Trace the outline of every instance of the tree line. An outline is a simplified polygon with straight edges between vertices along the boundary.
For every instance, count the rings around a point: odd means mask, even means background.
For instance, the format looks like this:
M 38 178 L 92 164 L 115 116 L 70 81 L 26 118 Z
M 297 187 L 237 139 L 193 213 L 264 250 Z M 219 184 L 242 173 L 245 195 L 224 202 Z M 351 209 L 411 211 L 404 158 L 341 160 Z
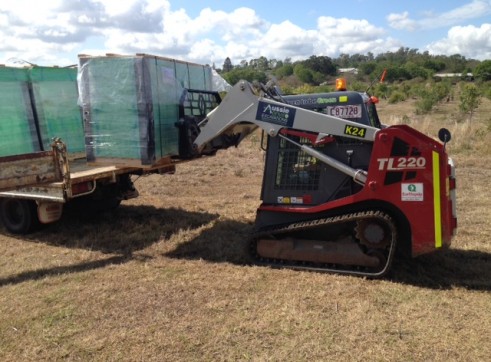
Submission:
M 480 61 L 466 58 L 458 54 L 449 56 L 441 55 L 431 55 L 427 52 L 420 53 L 415 49 L 401 48 L 397 51 L 383 53 L 376 56 L 372 53 L 351 55 L 342 53 L 338 58 L 313 55 L 304 60 L 292 61 L 289 57 L 283 60 L 269 59 L 263 56 L 248 61 L 242 60 L 239 64 L 233 65 L 230 58 L 226 58 L 222 68 L 216 70 L 232 85 L 242 79 L 265 83 L 270 79 L 276 80 L 284 94 L 300 94 L 333 91 L 334 79 L 340 76 L 341 70 L 349 71 L 342 76 L 349 78 L 349 90 L 365 91 L 370 87 L 370 93 L 380 98 L 387 99 L 389 103 L 396 103 L 411 98 L 416 100 L 416 113 L 429 113 L 438 103 L 453 100 L 456 83 L 460 82 L 458 89 L 461 111 L 472 116 L 472 112 L 479 104 L 481 95 L 491 99 L 491 60 Z M 443 73 L 461 74 L 461 77 L 438 78 L 434 75 Z M 379 81 L 383 73 L 384 82 Z
M 416 49 L 402 47 L 395 52 L 388 52 L 375 55 L 371 53 L 364 54 L 341 54 L 336 58 L 312 55 L 307 59 L 293 62 L 290 57 L 283 60 L 269 59 L 263 56 L 248 61 L 243 59 L 239 64 L 233 65 L 230 58 L 226 58 L 222 68 L 217 70 L 229 83 L 234 84 L 241 79 L 245 79 L 251 81 L 255 80 L 263 82 L 272 77 L 281 80 L 290 77 L 295 78 L 294 81 L 318 87 L 332 77 L 339 75 L 339 70 L 345 68 L 355 68 L 357 74 L 356 79 L 360 81 L 371 81 L 379 77 L 385 69 L 385 81 L 390 82 L 418 79 L 430 79 L 437 73 L 460 73 L 465 77 L 469 74 L 478 81 L 491 81 L 491 60 L 481 61 L 470 59 L 458 54 L 449 56 L 443 55 L 432 55 L 426 51 L 421 53 Z

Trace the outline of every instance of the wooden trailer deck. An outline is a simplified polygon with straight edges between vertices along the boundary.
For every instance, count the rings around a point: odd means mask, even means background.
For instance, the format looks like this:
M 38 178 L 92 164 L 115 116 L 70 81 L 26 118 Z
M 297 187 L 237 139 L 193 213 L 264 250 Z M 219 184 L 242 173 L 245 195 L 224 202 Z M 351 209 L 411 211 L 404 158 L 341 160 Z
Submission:
M 63 153 L 61 157 L 54 151 L 49 151 L 15 156 L 0 157 L 0 197 L 10 197 L 59 202 L 66 202 L 73 197 L 82 196 L 76 192 L 72 192 L 74 185 L 90 182 L 94 185 L 98 181 L 116 182 L 117 175 L 130 174 L 140 175 L 151 173 L 172 173 L 175 169 L 175 164 L 170 157 L 161 159 L 157 164 L 147 167 L 126 166 L 122 164 L 112 165 L 100 165 L 88 164 L 85 158 L 72 159 L 68 160 Z

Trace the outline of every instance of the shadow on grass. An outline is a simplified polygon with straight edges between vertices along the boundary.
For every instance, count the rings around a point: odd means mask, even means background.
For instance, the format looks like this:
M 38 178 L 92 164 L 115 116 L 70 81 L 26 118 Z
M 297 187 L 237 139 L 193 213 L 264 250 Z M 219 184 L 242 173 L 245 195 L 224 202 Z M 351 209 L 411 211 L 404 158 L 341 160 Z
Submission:
M 80 263 L 71 265 L 48 268 L 43 268 L 35 270 L 23 272 L 15 275 L 3 278 L 0 278 L 0 287 L 2 287 L 11 284 L 18 284 L 27 281 L 39 280 L 49 276 L 56 276 L 56 275 L 73 273 L 82 272 L 95 269 L 103 268 L 109 265 L 125 263 L 131 259 L 125 256 L 114 256 L 105 259 Z
M 111 212 L 99 213 L 84 213 L 79 210 L 67 208 L 62 217 L 57 223 L 45 226 L 35 233 L 16 238 L 33 242 L 56 246 L 84 249 L 117 255 L 105 259 L 75 264 L 27 271 L 0 279 L 0 287 L 9 284 L 16 284 L 31 280 L 37 280 L 48 276 L 81 272 L 93 269 L 103 268 L 109 265 L 126 263 L 131 260 L 152 257 L 139 255 L 134 256 L 133 252 L 143 249 L 182 230 L 196 228 L 215 220 L 219 216 L 210 213 L 192 212 L 175 208 L 161 209 L 151 206 L 130 206 L 123 206 Z
M 46 225 L 36 232 L 22 237 L 23 239 L 55 246 L 61 246 L 71 248 L 78 248 L 107 253 L 129 256 L 135 251 L 141 250 L 182 230 L 197 228 L 207 224 L 216 219 L 219 215 L 202 212 L 192 212 L 176 208 L 167 208 L 163 209 L 145 205 L 138 206 L 128 205 L 122 205 L 117 209 L 110 212 L 96 213 L 84 213 L 74 209 L 67 209 L 60 220 L 54 224 Z
M 396 259 L 394 262 L 394 267 L 389 279 L 395 282 L 404 283 L 427 288 L 438 289 L 449 289 L 455 287 L 462 287 L 471 290 L 476 290 L 491 291 L 491 254 L 484 252 L 473 250 L 451 249 L 431 254 L 412 259 Z
M 452 249 L 428 255 L 413 259 L 397 258 L 393 263 L 392 270 L 385 279 L 393 282 L 408 284 L 431 289 L 449 289 L 453 287 L 462 287 L 472 290 L 480 290 L 491 291 L 491 254 L 478 251 Z M 249 243 L 253 230 L 253 225 L 229 220 L 216 223 L 213 227 L 204 231 L 196 238 L 180 245 L 174 250 L 164 255 L 168 257 L 193 260 L 202 259 L 213 262 L 228 262 L 240 265 L 248 265 L 253 264 L 249 251 Z
M 0 286 L 54 274 L 78 272 L 103 267 L 110 264 L 126 262 L 133 259 L 132 252 L 143 249 L 182 230 L 198 228 L 217 219 L 219 215 L 172 208 L 161 209 L 150 206 L 130 206 L 121 207 L 110 213 L 82 215 L 76 212 L 67 212 L 59 222 L 23 239 L 44 243 L 51 245 L 100 251 L 119 255 L 103 260 L 26 272 L 0 280 Z M 472 290 L 491 291 L 491 254 L 479 251 L 452 249 L 412 259 L 396 259 L 387 280 L 432 289 L 449 289 L 453 287 L 462 287 Z M 201 232 L 199 236 L 190 241 L 181 243 L 173 250 L 163 256 L 180 259 L 197 260 L 201 259 L 213 262 L 225 262 L 241 265 L 253 264 L 249 250 L 249 244 L 253 229 L 253 224 L 224 219 Z
M 253 263 L 252 259 L 249 252 L 251 236 L 253 232 L 253 225 L 232 220 L 225 220 L 215 223 L 212 227 L 201 232 L 199 236 L 190 241 L 180 244 L 172 251 L 165 253 L 166 257 L 181 259 L 197 260 L 201 259 L 213 262 L 226 262 L 241 265 L 249 265 Z
M 133 256 L 133 252 L 143 249 L 182 230 L 197 228 L 219 218 L 216 214 L 192 212 L 175 208 L 161 209 L 150 206 L 122 206 L 112 212 L 83 214 L 76 210 L 66 209 L 61 219 L 56 223 L 43 227 L 39 232 L 17 238 L 59 247 L 79 248 L 117 255 L 101 260 L 84 262 L 77 264 L 40 269 L 28 271 L 0 279 L 0 287 L 10 284 L 16 284 L 31 280 L 37 280 L 48 276 L 81 272 L 94 269 L 103 268 L 109 265 L 126 263 L 131 260 L 152 257 L 139 255 Z

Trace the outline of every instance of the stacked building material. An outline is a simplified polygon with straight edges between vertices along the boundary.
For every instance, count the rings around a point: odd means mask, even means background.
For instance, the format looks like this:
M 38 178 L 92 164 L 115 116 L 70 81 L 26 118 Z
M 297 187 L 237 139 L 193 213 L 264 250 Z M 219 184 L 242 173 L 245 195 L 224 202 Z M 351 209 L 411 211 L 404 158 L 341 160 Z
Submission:
M 178 129 L 175 124 L 179 119 L 179 101 L 185 89 L 194 89 L 210 91 L 212 87 L 212 71 L 210 67 L 146 54 L 138 54 L 134 56 L 79 56 L 78 80 L 79 90 L 79 103 L 82 107 L 85 133 L 85 141 L 87 160 L 92 163 L 109 164 L 121 164 L 138 166 L 153 165 L 163 158 L 170 157 L 179 154 Z
M 32 88 L 32 98 L 38 126 L 41 143 L 44 150 L 49 150 L 53 137 L 59 137 L 64 141 L 70 154 L 85 153 L 85 147 L 83 126 L 80 108 L 77 103 L 78 99 L 77 78 L 77 68 L 41 67 L 34 67 L 29 69 L 29 77 Z
M 61 138 L 67 145 L 69 154 L 85 154 L 85 148 L 83 126 L 80 109 L 78 105 L 77 68 L 40 67 L 36 66 L 23 68 L 9 67 L 0 67 L 0 156 L 8 156 L 50 150 L 52 139 L 56 137 Z
M 188 90 L 212 91 L 213 85 L 211 67 L 150 55 L 140 54 L 133 56 L 105 56 L 99 57 L 79 56 L 79 68 L 35 67 L 26 68 L 0 67 L 0 156 L 8 156 L 49 150 L 53 138 L 58 137 L 66 143 L 69 154 L 87 156 L 88 162 L 106 164 L 124 164 L 130 166 L 154 165 L 162 159 L 179 154 L 179 129 L 175 126 L 180 117 L 179 105 Z M 186 100 L 201 112 L 209 111 L 210 107 L 202 107 L 203 97 L 195 101 Z
M 42 150 L 36 125 L 29 89 L 28 69 L 24 68 L 0 67 L 0 156 L 6 156 L 37 152 Z

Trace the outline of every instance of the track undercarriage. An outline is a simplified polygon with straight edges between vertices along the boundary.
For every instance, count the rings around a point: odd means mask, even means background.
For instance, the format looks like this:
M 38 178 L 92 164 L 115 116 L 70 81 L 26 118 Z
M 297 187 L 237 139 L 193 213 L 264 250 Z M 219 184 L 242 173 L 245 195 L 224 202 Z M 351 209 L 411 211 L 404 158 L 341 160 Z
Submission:
M 397 235 L 395 225 L 391 217 L 382 211 L 372 210 L 291 223 L 286 225 L 264 228 L 256 232 L 251 246 L 253 255 L 258 263 L 275 267 L 312 270 L 326 272 L 332 272 L 352 275 L 374 277 L 381 277 L 386 274 L 390 267 L 394 254 Z

